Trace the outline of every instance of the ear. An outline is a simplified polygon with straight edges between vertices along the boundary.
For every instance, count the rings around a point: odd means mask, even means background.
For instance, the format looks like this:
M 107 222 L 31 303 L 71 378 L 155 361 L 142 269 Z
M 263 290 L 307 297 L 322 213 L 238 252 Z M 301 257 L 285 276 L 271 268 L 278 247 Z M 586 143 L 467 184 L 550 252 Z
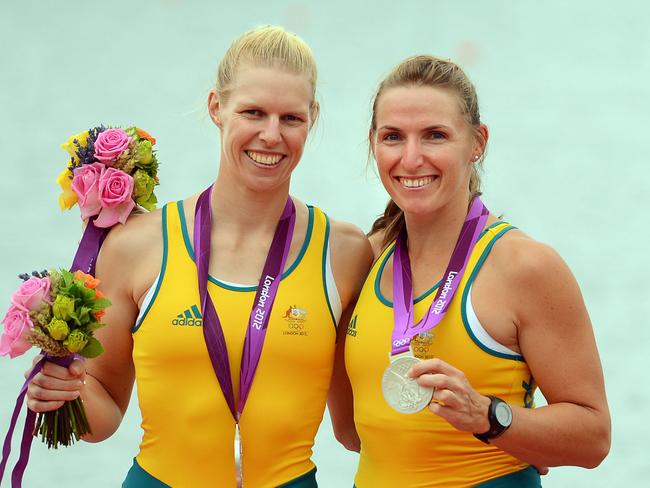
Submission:
M 477 130 L 476 142 L 475 144 L 474 153 L 480 157 L 484 152 L 488 141 L 489 135 L 488 127 L 484 124 L 480 124 Z
M 217 127 L 222 128 L 221 110 L 221 98 L 215 90 L 210 90 L 208 97 L 208 110 L 210 117 L 213 121 Z
M 320 112 L 320 104 L 316 101 L 315 100 L 310 108 L 310 120 L 309 129 L 311 129 L 316 123 L 318 119 Z
M 371 129 L 370 129 L 368 134 L 369 148 L 373 158 L 376 159 L 375 156 L 375 149 L 374 145 L 375 139 L 375 132 Z

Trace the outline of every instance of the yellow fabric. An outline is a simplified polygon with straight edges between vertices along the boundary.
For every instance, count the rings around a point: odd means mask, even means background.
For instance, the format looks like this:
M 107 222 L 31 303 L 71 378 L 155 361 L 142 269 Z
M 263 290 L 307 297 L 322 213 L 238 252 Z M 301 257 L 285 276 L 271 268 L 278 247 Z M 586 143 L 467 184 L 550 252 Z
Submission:
M 200 310 L 196 268 L 183 236 L 185 228 L 177 203 L 166 205 L 164 220 L 166 247 L 160 287 L 144 319 L 134 332 L 133 356 L 144 434 L 137 460 L 144 470 L 159 480 L 175 488 L 216 486 L 235 487 L 234 446 L 235 424 L 221 390 L 208 355 L 200 322 L 191 311 L 194 304 Z M 336 331 L 327 300 L 323 278 L 323 257 L 328 225 L 325 214 L 318 209 L 310 209 L 310 221 L 302 254 L 283 276 L 272 313 L 259 365 L 240 423 L 243 451 L 243 474 L 246 486 L 251 488 L 277 486 L 312 470 L 314 466 L 311 460 L 313 440 L 322 418 L 332 368 Z M 235 394 L 237 399 L 243 342 L 255 291 L 238 289 L 210 281 L 208 288 L 224 330 Z
M 528 466 L 493 446 L 483 444 L 469 433 L 460 432 L 427 409 L 412 415 L 398 414 L 386 404 L 381 391 L 381 378 L 388 364 L 393 323 L 393 306 L 378 297 L 377 292 L 381 269 L 391 257 L 394 243 L 380 256 L 368 276 L 350 323 L 346 340 L 346 365 L 354 393 L 355 420 L 361 440 L 361 455 L 355 482 L 357 488 L 432 487 L 466 487 L 522 469 Z M 481 393 L 497 396 L 514 405 L 524 405 L 530 397 L 524 385 L 531 382 L 529 367 L 520 356 L 500 357 L 479 347 L 470 335 L 462 318 L 461 305 L 469 283 L 480 267 L 481 256 L 485 257 L 500 234 L 512 227 L 505 223 L 497 223 L 484 232 L 472 253 L 458 290 L 444 318 L 439 325 L 424 337 L 418 337 L 411 342 L 414 354 L 421 359 L 438 357 L 464 372 L 472 386 Z M 415 302 L 415 321 L 419 321 L 428 309 L 435 295 L 434 289 Z

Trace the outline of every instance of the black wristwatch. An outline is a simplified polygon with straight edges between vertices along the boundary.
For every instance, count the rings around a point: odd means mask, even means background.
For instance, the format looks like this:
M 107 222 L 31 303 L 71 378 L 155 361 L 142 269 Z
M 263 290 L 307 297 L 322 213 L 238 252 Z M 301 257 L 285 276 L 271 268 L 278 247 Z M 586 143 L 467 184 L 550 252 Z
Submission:
M 487 432 L 480 434 L 474 434 L 475 437 L 488 445 L 490 440 L 498 437 L 504 433 L 510 426 L 512 422 L 512 411 L 509 405 L 504 401 L 499 398 L 492 396 L 488 396 L 491 401 L 488 411 L 488 419 L 490 426 L 489 430 Z

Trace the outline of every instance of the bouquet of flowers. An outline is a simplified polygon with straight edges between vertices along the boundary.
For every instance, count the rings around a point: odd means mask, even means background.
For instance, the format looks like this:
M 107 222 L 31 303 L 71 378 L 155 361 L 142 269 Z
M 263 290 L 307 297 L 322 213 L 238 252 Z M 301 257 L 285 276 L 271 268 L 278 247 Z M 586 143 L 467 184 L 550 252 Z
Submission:
M 59 198 L 60 209 L 69 209 L 78 203 L 85 225 L 85 230 L 69 271 L 60 269 L 21 275 L 24 282 L 11 298 L 11 305 L 2 322 L 5 330 L 0 337 L 0 355 L 19 356 L 34 345 L 41 348 L 43 356 L 32 369 L 19 393 L 4 443 L 0 465 L 0 484 L 10 454 L 12 437 L 29 384 L 47 361 L 68 367 L 76 357 L 94 358 L 104 350 L 92 333 L 104 324 L 100 321 L 109 302 L 97 289 L 98 280 L 94 278 L 96 260 L 103 242 L 111 227 L 119 223 L 124 224 L 136 206 L 152 211 L 158 203 L 153 188 L 158 185 L 158 163 L 153 147 L 157 141 L 145 131 L 137 127 L 109 128 L 102 125 L 72 136 L 62 146 L 70 155 L 69 163 L 56 179 L 63 191 Z M 12 473 L 12 486 L 20 487 L 29 456 L 32 437 L 39 434 L 48 447 L 68 446 L 90 431 L 82 401 L 78 398 L 66 403 L 56 411 L 37 415 L 28 409 L 23 432 L 20 455 Z
M 157 175 L 158 163 L 153 148 L 156 141 L 145 131 L 136 127 L 124 129 L 99 126 L 71 137 L 61 146 L 69 153 L 71 158 L 67 167 L 60 173 L 57 180 L 63 191 L 59 198 L 61 209 L 69 209 L 78 203 L 83 220 L 93 218 L 95 227 L 109 228 L 119 222 L 124 223 L 136 204 L 148 210 L 154 210 L 157 200 L 153 190 L 159 182 Z
M 24 282 L 11 297 L 11 305 L 3 320 L 4 331 L 0 337 L 0 355 L 9 355 L 13 358 L 24 353 L 34 345 L 40 347 L 47 357 L 64 358 L 76 355 L 88 358 L 96 357 L 103 352 L 102 346 L 93 335 L 94 331 L 103 326 L 101 319 L 110 303 L 97 288 L 99 280 L 80 271 L 73 273 L 60 269 L 20 275 Z M 90 430 L 81 400 L 77 399 L 67 402 L 58 410 L 39 415 L 33 434 L 40 433 L 42 439 L 49 447 L 68 446 Z

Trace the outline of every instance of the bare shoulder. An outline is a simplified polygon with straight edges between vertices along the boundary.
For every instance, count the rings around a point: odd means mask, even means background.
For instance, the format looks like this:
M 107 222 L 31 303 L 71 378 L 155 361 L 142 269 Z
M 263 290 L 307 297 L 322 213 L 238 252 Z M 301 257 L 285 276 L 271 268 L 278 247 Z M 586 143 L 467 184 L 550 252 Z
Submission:
M 373 251 L 374 259 L 377 259 L 385 247 L 383 246 L 385 235 L 385 230 L 380 230 L 370 235 L 368 238 Z
M 362 286 L 373 259 L 372 249 L 369 240 L 360 228 L 350 223 L 332 220 L 331 225 L 330 243 L 333 274 L 344 306 L 356 297 Z
M 111 261 L 112 264 L 119 264 L 117 260 L 138 258 L 148 251 L 151 252 L 156 246 L 157 240 L 162 244 L 162 210 L 156 210 L 145 214 L 138 214 L 130 216 L 125 225 L 118 225 L 111 229 L 102 247 L 100 255 L 100 259 Z
M 116 225 L 109 233 L 101 249 L 97 262 L 97 276 L 110 287 L 114 284 L 122 289 L 131 296 L 132 300 L 137 303 L 140 296 L 153 282 L 159 270 L 163 251 L 162 224 L 162 210 L 156 210 L 143 214 L 136 214 L 129 217 L 125 225 Z
M 551 246 L 537 241 L 518 231 L 512 231 L 505 235 L 495 244 L 490 258 L 486 261 L 491 271 L 499 277 L 508 307 L 512 310 L 514 319 L 521 333 L 521 326 L 539 325 L 549 331 L 554 329 L 554 325 L 562 328 L 564 323 L 578 321 L 588 323 L 583 297 L 576 279 L 566 263 Z
M 573 278 L 571 272 L 563 259 L 551 246 L 533 239 L 519 230 L 513 230 L 504 235 L 495 245 L 491 253 L 491 261 L 498 266 L 501 271 L 507 275 L 508 280 L 516 286 L 526 284 L 540 284 L 548 280 L 555 281 L 559 278 Z
M 369 240 L 360 228 L 353 224 L 341 221 L 331 220 L 331 232 L 330 243 L 332 251 L 332 260 L 338 262 L 352 262 L 360 260 L 367 260 L 371 255 L 371 246 Z

